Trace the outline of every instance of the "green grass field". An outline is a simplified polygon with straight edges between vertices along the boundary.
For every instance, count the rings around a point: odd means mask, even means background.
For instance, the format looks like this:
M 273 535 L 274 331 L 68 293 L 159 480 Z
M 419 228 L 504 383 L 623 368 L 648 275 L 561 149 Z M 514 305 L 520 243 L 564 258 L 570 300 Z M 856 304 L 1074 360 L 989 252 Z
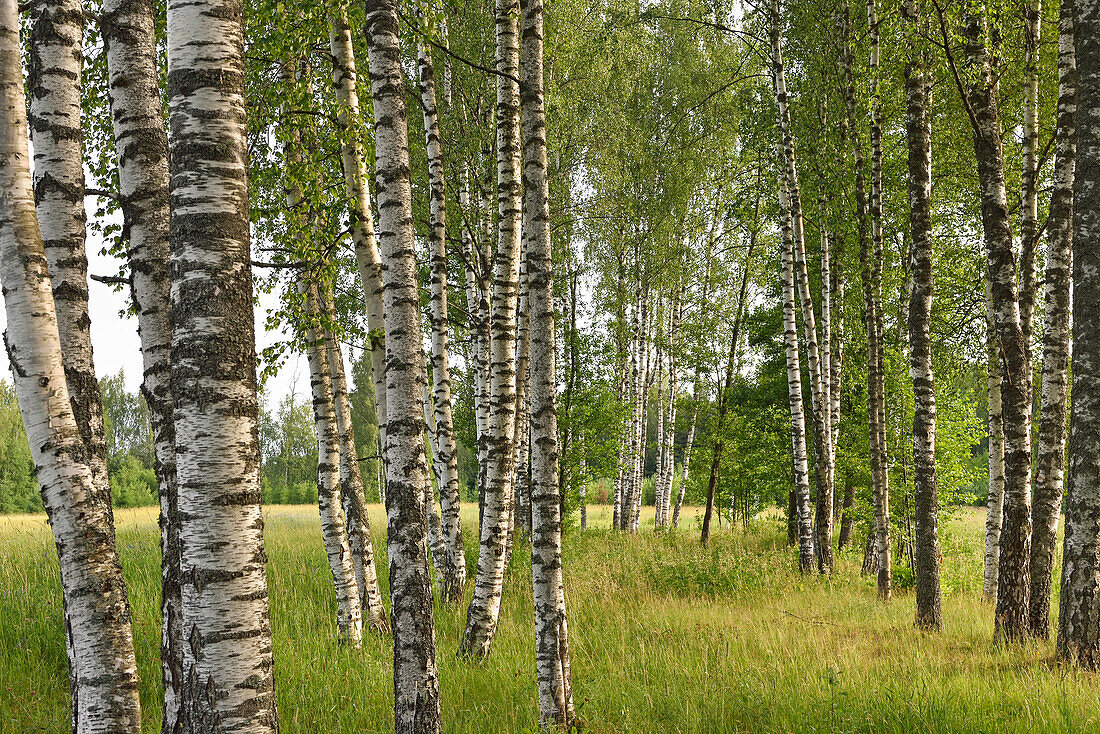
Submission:
M 859 577 L 857 554 L 845 551 L 833 578 L 799 577 L 779 519 L 760 520 L 751 531 L 720 529 L 705 552 L 698 544 L 698 511 L 689 508 L 679 534 L 626 537 L 601 529 L 570 532 L 564 543 L 575 701 L 588 732 L 1100 732 L 1100 677 L 1054 665 L 1050 644 L 1005 649 L 992 644 L 992 608 L 980 601 L 983 514 L 967 510 L 943 529 L 945 632 L 931 635 L 913 629 L 913 597 L 903 589 L 889 605 L 877 602 L 872 580 Z M 283 732 L 379 732 L 392 729 L 391 645 L 373 637 L 357 652 L 336 644 L 332 584 L 321 544 L 316 507 L 270 507 L 267 530 L 280 723 Z M 43 516 L 0 516 L 0 732 L 67 731 L 67 678 L 58 575 L 53 544 Z M 537 718 L 529 555 L 517 552 L 507 577 L 500 628 L 490 660 L 476 665 L 454 657 L 466 615 L 464 607 L 435 607 L 445 732 L 531 732 Z M 155 512 L 146 509 L 117 511 L 119 549 L 129 585 L 147 731 L 159 732 L 159 555 Z M 384 521 L 381 507 L 373 507 L 371 518 L 385 584 Z M 474 566 L 476 507 L 464 507 L 468 562 Z M 590 526 L 608 527 L 609 508 L 590 509 Z

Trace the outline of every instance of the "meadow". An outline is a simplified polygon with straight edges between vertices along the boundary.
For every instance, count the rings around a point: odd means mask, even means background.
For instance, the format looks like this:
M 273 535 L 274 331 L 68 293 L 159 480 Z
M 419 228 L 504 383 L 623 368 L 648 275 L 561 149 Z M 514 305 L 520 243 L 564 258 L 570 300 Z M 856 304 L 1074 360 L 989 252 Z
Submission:
M 1005 649 L 992 642 L 992 607 L 980 600 L 983 513 L 966 509 L 943 527 L 945 631 L 939 635 L 914 630 L 912 592 L 902 588 L 888 605 L 877 601 L 872 579 L 860 577 L 858 552 L 844 551 L 832 578 L 798 575 L 781 520 L 770 516 L 746 528 L 720 528 L 706 551 L 698 545 L 698 509 L 688 507 L 680 532 L 629 537 L 609 532 L 609 507 L 589 509 L 590 530 L 568 532 L 564 544 L 575 701 L 586 732 L 1100 732 L 1100 677 L 1054 664 L 1050 642 Z M 370 637 L 360 651 L 336 643 L 332 586 L 321 544 L 316 506 L 278 506 L 267 509 L 267 534 L 280 728 L 284 732 L 375 732 L 392 730 L 391 643 Z M 56 553 L 43 515 L 0 516 L 0 732 L 67 732 L 68 687 Z M 533 732 L 536 696 L 529 556 L 517 550 L 507 576 L 499 631 L 491 658 L 475 665 L 455 658 L 466 607 L 435 605 L 444 732 Z M 159 732 L 159 549 L 154 509 L 117 510 L 118 542 L 132 604 L 146 731 Z M 385 584 L 384 514 L 376 505 L 370 518 Z M 466 506 L 464 516 L 470 569 L 476 561 L 476 507 Z

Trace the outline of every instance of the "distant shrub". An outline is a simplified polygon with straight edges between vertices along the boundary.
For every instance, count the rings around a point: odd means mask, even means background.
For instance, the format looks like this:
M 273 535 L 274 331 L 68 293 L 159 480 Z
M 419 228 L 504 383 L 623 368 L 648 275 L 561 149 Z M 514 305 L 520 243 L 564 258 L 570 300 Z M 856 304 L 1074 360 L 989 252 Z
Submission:
M 158 504 L 158 486 L 154 470 L 143 465 L 139 459 L 131 454 L 126 454 L 116 461 L 111 462 L 109 477 L 114 505 L 121 508 L 147 506 Z

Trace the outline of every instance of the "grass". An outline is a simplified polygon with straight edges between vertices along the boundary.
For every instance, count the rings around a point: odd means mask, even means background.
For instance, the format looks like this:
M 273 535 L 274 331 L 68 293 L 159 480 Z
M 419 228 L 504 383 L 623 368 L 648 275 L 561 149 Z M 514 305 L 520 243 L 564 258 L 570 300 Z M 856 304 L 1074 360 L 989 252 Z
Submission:
M 575 697 L 579 713 L 590 732 L 1100 732 L 1100 677 L 1053 664 L 1050 643 L 1008 648 L 992 644 L 992 608 L 980 601 L 983 514 L 967 510 L 943 529 L 946 631 L 937 635 L 914 630 L 912 596 L 903 591 L 889 604 L 877 602 L 872 580 L 859 577 L 857 553 L 842 552 L 833 578 L 799 577 L 779 519 L 761 519 L 751 530 L 718 531 L 706 551 L 698 546 L 698 510 L 689 507 L 681 533 L 624 537 L 602 529 L 570 532 L 564 545 Z M 381 732 L 392 728 L 391 645 L 373 637 L 357 652 L 336 644 L 333 592 L 320 537 L 316 507 L 274 507 L 266 511 L 280 724 L 283 732 Z M 43 516 L 0 516 L 0 732 L 67 731 L 67 677 L 57 566 L 52 541 Z M 491 658 L 477 665 L 454 658 L 465 617 L 465 607 L 435 607 L 445 732 L 520 732 L 532 730 L 536 720 L 529 557 L 517 552 L 507 577 L 500 626 Z M 130 592 L 146 731 L 159 732 L 159 556 L 155 514 L 149 509 L 117 511 L 119 549 Z M 371 516 L 384 581 L 384 517 L 378 506 Z M 609 508 L 589 508 L 590 527 L 608 527 Z M 467 540 L 476 521 L 476 507 L 465 507 Z M 471 570 L 476 560 L 476 546 L 467 546 Z

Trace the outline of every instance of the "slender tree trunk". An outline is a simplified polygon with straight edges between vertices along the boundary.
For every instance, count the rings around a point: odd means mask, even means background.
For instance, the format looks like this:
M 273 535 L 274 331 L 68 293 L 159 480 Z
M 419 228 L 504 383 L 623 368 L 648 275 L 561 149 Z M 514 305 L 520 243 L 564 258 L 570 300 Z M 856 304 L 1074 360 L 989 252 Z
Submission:
M 447 298 L 446 203 L 446 194 L 439 120 L 436 101 L 434 69 L 430 52 L 423 40 L 419 45 L 419 79 L 429 166 L 430 200 L 431 296 L 433 400 L 434 404 L 436 464 L 439 468 L 439 488 L 441 508 L 441 528 L 445 551 L 445 565 L 440 570 L 443 580 L 442 595 L 445 601 L 454 602 L 462 599 L 466 578 L 465 556 L 459 515 L 460 499 L 456 445 L 453 424 L 449 356 L 449 324 Z
M 853 524 L 853 520 L 851 508 L 854 502 L 854 486 L 850 482 L 846 474 L 842 505 L 840 527 L 838 539 L 838 548 L 842 550 L 849 545 L 851 538 L 851 533 Z
M 356 259 L 365 299 L 376 413 L 381 446 L 386 446 L 387 416 L 385 369 L 385 319 L 382 262 L 375 233 L 368 180 L 368 171 L 361 141 L 364 133 L 359 101 L 356 62 L 350 29 L 344 7 L 338 6 L 330 15 L 330 50 L 333 61 L 333 82 L 338 102 L 337 121 L 341 144 L 341 161 L 349 197 L 349 218 Z
M 915 574 L 916 582 L 916 623 L 919 628 L 942 629 L 942 609 L 939 572 L 938 501 L 935 454 L 936 434 L 936 410 L 930 328 L 933 293 L 933 250 L 931 216 L 932 162 L 931 116 L 932 92 L 926 53 L 922 48 L 921 20 L 917 6 L 914 2 L 903 9 L 912 25 L 908 38 L 914 49 L 905 68 L 907 108 L 906 123 L 909 177 L 908 185 L 911 235 L 911 271 L 913 280 L 908 318 L 910 353 L 910 375 L 913 381 L 914 397 L 913 453 L 914 459 L 914 495 L 916 530 Z
M 1001 395 L 1001 364 L 993 316 L 991 286 L 987 272 L 986 279 L 987 411 L 988 459 L 988 485 L 983 590 L 983 599 L 995 603 L 997 596 L 1000 541 L 1003 518 L 1005 473 L 1004 436 Z
M 586 490 L 588 481 L 585 448 L 582 436 L 579 445 L 578 492 L 578 497 L 580 509 L 580 528 L 582 532 L 587 530 L 587 515 Z
M 629 441 L 625 407 L 629 404 L 627 399 L 632 385 L 631 374 L 632 353 L 624 357 L 617 393 L 617 404 L 623 407 L 624 416 L 620 421 L 620 439 L 618 443 L 618 448 L 616 464 L 617 469 L 613 487 L 613 501 L 612 530 L 619 530 L 621 526 L 622 504 L 626 483 L 625 460 Z
M 1076 74 L 1073 45 L 1073 3 L 1069 0 L 1063 0 L 1060 11 L 1059 34 L 1059 92 L 1055 154 L 1054 184 L 1051 196 L 1045 272 L 1043 360 L 1040 416 L 1038 432 L 1037 466 L 1034 489 L 1034 528 L 1030 570 L 1030 623 L 1032 635 L 1048 639 L 1053 563 L 1063 488 L 1068 389 L 1069 335 L 1072 296 L 1070 280 L 1072 241 L 1073 184 L 1075 168 L 1075 136 Z
M 1078 0 L 1073 4 L 1074 48 L 1076 67 L 1076 153 L 1083 164 L 1075 170 L 1073 185 L 1073 232 L 1072 236 L 1073 300 L 1072 395 L 1066 495 L 1066 516 L 1056 652 L 1059 660 L 1074 661 L 1094 670 L 1100 665 L 1100 605 L 1096 604 L 1100 591 L 1100 412 L 1100 335 L 1094 325 L 1100 310 L 1100 268 L 1097 259 L 1096 233 L 1100 230 L 1100 171 L 1092 163 L 1100 158 L 1100 49 L 1094 40 L 1100 35 L 1100 3 Z
M 459 651 L 462 656 L 484 657 L 489 654 L 498 621 L 506 559 L 506 547 L 511 516 L 508 509 L 514 500 L 516 455 L 515 439 L 516 375 L 515 371 L 516 319 L 519 274 L 521 197 L 519 132 L 519 87 L 517 83 L 519 60 L 518 0 L 498 0 L 496 7 L 496 67 L 501 76 L 497 76 L 497 165 L 498 243 L 494 261 L 491 330 L 489 404 L 484 511 L 474 592 L 467 614 L 467 623 Z
M 694 394 L 692 400 L 692 410 L 689 428 L 686 441 L 682 467 L 680 488 L 677 494 L 677 499 L 672 514 L 671 525 L 675 530 L 678 526 L 690 471 L 690 461 L 696 429 L 698 410 L 698 390 L 699 376 L 696 372 L 694 383 Z
M 509 527 L 512 538 L 517 531 L 525 538 L 530 538 L 532 505 L 531 490 L 531 476 L 530 385 L 528 370 L 530 359 L 530 321 L 528 264 L 525 257 L 521 265 L 520 280 L 521 287 L 517 313 L 517 342 L 516 365 L 517 374 L 515 439 L 517 456 L 514 501 L 511 506 L 513 517 Z
M 784 338 L 790 411 L 795 490 L 792 504 L 797 516 L 796 526 L 799 549 L 799 567 L 802 572 L 810 572 L 814 567 L 815 559 L 804 409 L 803 403 L 796 317 L 796 305 L 793 242 L 786 192 L 785 180 L 782 175 L 779 181 L 781 213 L 781 244 Z M 779 26 L 773 25 L 773 45 Z
M 65 374 L 73 412 L 87 451 L 87 462 L 93 475 L 93 501 L 112 514 L 101 397 L 94 367 L 88 309 L 88 283 L 85 235 L 83 140 L 81 125 L 82 44 L 83 9 L 75 0 L 54 0 L 33 5 L 28 76 L 31 96 L 29 109 L 30 141 L 34 151 L 33 187 L 39 227 L 50 272 Z
M 1031 365 L 1031 345 L 1034 309 L 1037 292 L 1038 219 L 1039 67 L 1039 55 L 1041 26 L 1041 0 L 1026 0 L 1022 8 L 1024 24 L 1024 87 L 1023 136 L 1022 157 L 1019 277 L 1019 302 L 1020 318 L 1028 364 Z M 1028 382 L 1028 395 L 1031 394 L 1032 375 L 1029 368 L 1026 375 Z
M 779 9 L 777 4 L 773 7 L 772 56 L 772 79 L 776 102 L 781 154 L 780 164 L 787 201 L 786 215 L 790 221 L 796 283 L 801 310 L 811 394 L 811 416 L 814 426 L 814 443 L 816 494 L 815 550 L 819 569 L 822 573 L 830 572 L 833 566 L 831 513 L 833 484 L 831 437 L 828 418 L 831 402 L 822 370 L 814 308 L 809 281 L 805 250 L 800 185 L 798 180 L 794 141 L 792 133 L 779 26 Z
M 256 364 L 247 202 L 247 161 L 242 4 L 234 0 L 168 1 L 168 92 L 171 130 L 171 261 L 172 374 L 181 547 L 180 563 L 184 650 L 181 719 L 186 732 L 275 732 L 277 722 L 262 515 L 257 421 Z
M 354 564 L 347 531 L 347 524 L 341 498 L 341 450 L 331 375 L 323 329 L 319 323 L 322 313 L 317 283 L 299 280 L 299 292 L 305 299 L 307 329 L 305 334 L 306 348 L 309 363 L 313 413 L 318 446 L 318 464 L 317 485 L 322 537 L 336 592 L 338 633 L 341 641 L 358 648 L 362 639 L 362 611 Z M 302 203 L 300 193 L 290 193 L 288 197 L 288 206 L 292 211 Z
M 385 374 L 388 417 L 385 451 L 389 570 L 394 650 L 395 731 L 399 734 L 437 734 L 440 730 L 439 682 L 435 659 L 435 638 L 431 582 L 425 545 L 424 504 L 430 500 L 424 489 L 430 486 L 423 437 L 422 396 L 425 385 L 419 318 L 419 307 L 404 80 L 402 75 L 397 6 L 393 0 L 367 0 L 365 9 L 371 83 L 375 117 L 376 172 L 382 252 L 386 265 L 382 277 L 387 339 Z
M 657 367 L 656 379 L 657 387 L 657 393 L 655 405 L 656 412 L 655 451 L 654 496 L 655 515 L 654 520 L 655 528 L 662 528 L 661 507 L 661 495 L 663 491 L 664 459 L 665 409 L 666 394 L 664 389 L 665 381 L 665 369 L 667 358 L 661 336 L 663 325 L 658 327 L 658 343 L 656 355 Z
M 155 54 L 156 40 L 153 4 L 135 0 L 106 0 L 101 9 L 100 28 L 106 52 L 114 141 L 116 150 L 124 233 L 129 241 L 131 294 L 138 320 L 144 373 L 141 392 L 149 409 L 154 445 L 154 469 L 158 480 L 160 511 L 162 602 L 161 662 L 164 697 L 162 733 L 174 734 L 179 720 L 179 697 L 182 684 L 182 627 L 179 567 L 179 533 L 177 505 L 174 434 L 170 380 L 171 325 L 170 321 L 168 169 L 168 147 Z
M 523 123 L 523 230 L 529 287 L 531 504 L 532 564 L 540 725 L 544 729 L 570 729 L 574 718 L 565 595 L 562 572 L 560 494 L 558 479 L 558 429 L 555 399 L 557 393 L 554 283 L 547 168 L 546 122 L 543 77 L 543 22 L 544 8 L 542 0 L 525 0 L 522 17 L 521 67 Z
M 141 723 L 137 672 L 125 585 L 114 542 L 114 529 L 109 503 L 97 491 L 91 468 L 82 459 L 88 456 L 69 395 L 48 264 L 34 206 L 28 147 L 18 8 L 13 0 L 0 1 L 0 118 L 7 133 L 0 145 L 0 185 L 6 196 L 0 198 L 0 272 L 7 323 L 4 339 L 45 509 L 54 535 L 59 560 L 70 666 L 72 731 L 139 732 Z
M 389 623 L 378 582 L 373 545 L 366 505 L 365 489 L 354 438 L 351 408 L 341 343 L 332 329 L 337 317 L 332 297 L 322 297 L 322 305 L 329 328 L 324 335 L 326 347 L 326 365 L 331 377 L 339 451 L 339 469 L 340 489 L 362 612 L 368 627 L 378 633 L 386 635 L 389 631 Z
M 1006 197 L 1000 122 L 996 99 L 996 87 L 985 42 L 986 19 L 983 13 L 966 12 L 963 19 L 963 37 L 967 77 L 965 95 L 972 123 L 982 205 L 982 217 L 991 286 L 993 312 L 1002 369 L 1001 393 L 1005 439 L 1005 499 L 998 568 L 996 635 L 1013 641 L 1027 636 L 1030 583 L 1029 566 L 1031 538 L 1030 477 L 1031 459 L 1029 351 L 1025 343 L 1017 294 L 1016 267 Z

